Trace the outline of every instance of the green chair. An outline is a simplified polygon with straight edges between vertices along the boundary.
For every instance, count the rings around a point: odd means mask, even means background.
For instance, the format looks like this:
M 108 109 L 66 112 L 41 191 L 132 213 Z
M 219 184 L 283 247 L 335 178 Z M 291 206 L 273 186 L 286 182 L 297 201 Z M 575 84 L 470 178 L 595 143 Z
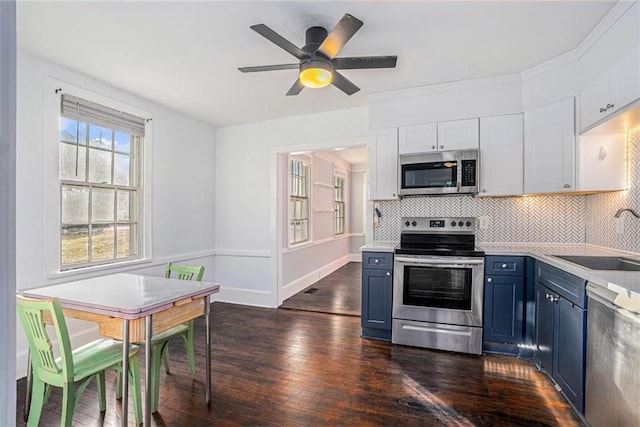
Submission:
M 152 337 L 152 343 L 153 347 L 151 368 L 153 373 L 152 378 L 152 412 L 157 412 L 159 396 L 159 387 L 160 371 L 162 360 L 164 360 L 166 372 L 170 374 L 169 361 L 169 342 L 175 338 L 179 337 L 183 340 L 187 353 L 192 378 L 196 380 L 195 360 L 193 338 L 194 320 L 179 325 Z M 186 266 L 176 265 L 169 263 L 166 268 L 165 277 L 186 280 L 192 280 L 201 281 L 204 274 L 204 266 Z
M 99 403 L 101 412 L 106 410 L 105 386 L 105 371 L 110 368 L 122 373 L 122 343 L 109 339 L 100 339 L 72 351 L 67 327 L 61 306 L 57 299 L 42 300 L 29 299 L 17 294 L 17 312 L 25 330 L 29 345 L 33 372 L 32 395 L 27 426 L 35 426 L 39 424 L 42 408 L 48 399 L 52 386 L 63 388 L 61 426 L 71 426 L 75 408 L 86 388 L 93 379 L 97 378 L 98 383 Z M 129 372 L 134 400 L 135 419 L 137 424 L 142 423 L 142 414 L 137 346 L 131 344 L 130 351 Z M 56 358 L 54 354 L 54 347 L 47 328 L 47 323 L 53 326 L 59 349 L 60 356 Z M 76 390 L 75 382 L 82 382 Z

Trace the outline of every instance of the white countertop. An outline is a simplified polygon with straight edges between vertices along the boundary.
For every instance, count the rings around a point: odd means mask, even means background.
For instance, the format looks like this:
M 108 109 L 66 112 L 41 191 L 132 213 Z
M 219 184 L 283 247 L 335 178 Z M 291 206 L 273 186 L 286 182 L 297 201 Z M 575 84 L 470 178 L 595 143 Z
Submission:
M 640 314 L 640 272 L 596 270 L 589 269 L 553 256 L 552 255 L 608 256 L 619 256 L 640 261 L 639 255 L 586 244 L 526 244 L 504 243 L 477 243 L 478 247 L 485 251 L 486 255 L 519 255 L 532 257 L 617 293 L 616 304 Z
M 399 243 L 399 241 L 373 241 L 375 242 L 370 242 L 361 247 L 360 250 L 362 252 L 394 252 L 395 248 Z

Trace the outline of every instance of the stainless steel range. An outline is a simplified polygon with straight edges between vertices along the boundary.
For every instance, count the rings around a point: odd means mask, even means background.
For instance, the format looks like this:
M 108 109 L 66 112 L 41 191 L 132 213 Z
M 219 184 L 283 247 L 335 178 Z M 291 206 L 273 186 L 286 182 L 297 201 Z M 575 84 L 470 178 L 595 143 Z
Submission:
M 400 246 L 395 249 L 394 272 L 392 343 L 476 354 L 482 353 L 482 321 L 484 252 L 475 249 L 475 217 L 411 217 L 402 219 Z

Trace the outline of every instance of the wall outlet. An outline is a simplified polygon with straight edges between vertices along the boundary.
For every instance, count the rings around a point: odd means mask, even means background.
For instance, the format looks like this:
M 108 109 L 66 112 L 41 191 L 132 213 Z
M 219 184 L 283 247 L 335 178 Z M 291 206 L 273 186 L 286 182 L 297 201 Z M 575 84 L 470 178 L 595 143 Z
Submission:
M 479 229 L 484 230 L 488 229 L 490 224 L 490 218 L 487 216 L 480 216 L 479 219 Z
M 615 223 L 616 229 L 616 233 L 619 234 L 624 234 L 624 219 L 622 218 L 616 218 L 616 225 Z

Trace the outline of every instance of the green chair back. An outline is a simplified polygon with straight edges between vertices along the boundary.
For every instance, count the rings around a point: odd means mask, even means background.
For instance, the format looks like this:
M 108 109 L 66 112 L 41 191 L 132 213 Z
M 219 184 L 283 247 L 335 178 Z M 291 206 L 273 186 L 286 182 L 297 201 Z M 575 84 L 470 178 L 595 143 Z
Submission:
M 74 368 L 71 348 L 67 326 L 60 304 L 57 299 L 41 300 L 28 299 L 18 294 L 16 302 L 17 313 L 25 329 L 30 348 L 34 372 L 39 372 L 41 376 L 45 377 L 53 384 L 64 384 L 73 383 L 74 373 Z M 51 323 L 54 329 L 59 348 L 60 358 L 60 366 L 56 361 L 53 345 L 46 327 L 46 323 Z
M 190 280 L 201 281 L 203 277 L 204 273 L 204 266 L 188 266 L 176 265 L 172 263 L 169 263 L 166 268 L 165 278 L 175 278 L 183 280 Z

